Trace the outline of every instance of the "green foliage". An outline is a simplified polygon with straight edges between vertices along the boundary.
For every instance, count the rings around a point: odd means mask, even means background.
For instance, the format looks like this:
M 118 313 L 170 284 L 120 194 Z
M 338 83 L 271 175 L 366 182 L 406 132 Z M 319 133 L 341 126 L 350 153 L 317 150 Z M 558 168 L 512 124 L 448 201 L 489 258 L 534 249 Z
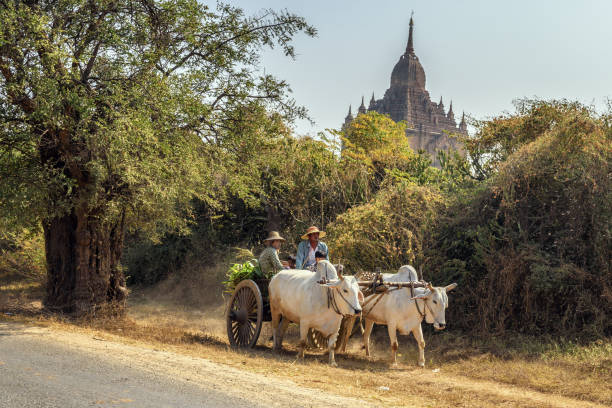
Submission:
M 470 159 L 475 177 L 480 180 L 487 179 L 496 173 L 500 164 L 506 160 L 511 154 L 526 144 L 534 141 L 544 133 L 550 130 L 566 117 L 573 115 L 593 115 L 594 113 L 592 109 L 579 103 L 565 100 L 557 100 L 549 101 L 534 99 L 521 99 L 514 102 L 516 114 L 507 113 L 489 120 L 485 120 L 474 122 L 478 132 L 472 137 L 464 137 L 462 141 Z
M 204 206 L 198 209 L 199 217 L 198 227 L 216 241 L 231 246 L 239 242 L 248 245 L 259 244 L 269 229 L 280 230 L 289 237 L 299 237 L 301 231 L 313 223 L 323 227 L 334 220 L 336 216 L 352 206 L 363 202 L 369 194 L 369 173 L 365 167 L 357 163 L 342 161 L 334 153 L 334 147 L 331 142 L 309 138 L 298 138 L 291 136 L 285 128 L 280 127 L 275 131 L 257 132 L 250 147 L 241 154 L 235 168 L 236 176 L 240 175 L 244 189 L 241 193 L 232 195 L 224 208 L 216 209 Z M 236 220 L 240 220 L 240 226 L 236 226 Z M 245 135 L 254 134 L 246 131 Z
M 227 279 L 223 283 L 226 287 L 226 292 L 232 292 L 235 287 L 242 281 L 248 279 L 260 279 L 264 278 L 268 279 L 272 276 L 265 276 L 261 270 L 257 259 L 253 259 L 242 264 L 238 263 L 232 265 L 226 275 Z
M 15 277 L 25 278 L 30 281 L 37 282 L 43 282 L 45 278 L 46 270 L 44 247 L 44 241 L 42 235 L 37 231 L 22 230 L 18 232 L 7 230 L 0 230 L 0 278 Z
M 380 162 L 384 164 L 390 164 L 399 160 L 405 159 L 409 159 L 409 155 L 413 153 L 410 148 L 408 140 L 405 135 L 406 125 L 402 122 L 396 123 L 387 116 L 374 111 L 364 114 L 359 114 L 344 131 L 344 136 L 342 139 L 344 150 L 341 152 L 348 157 L 363 161 L 368 165 L 373 167 L 376 162 Z
M 170 276 L 179 270 L 184 265 L 187 258 L 194 250 L 195 246 L 193 241 L 195 237 L 191 234 L 170 234 L 165 236 L 161 242 L 154 243 L 147 239 L 137 239 L 134 237 L 129 237 L 122 259 L 122 263 L 127 271 L 127 277 L 128 284 L 150 285 L 160 281 Z
M 577 104 L 562 104 L 571 107 L 555 117 L 554 123 L 538 127 L 540 134 L 521 135 L 524 144 L 514 146 L 514 152 L 496 165 L 496 173 L 477 191 L 452 205 L 434 248 L 430 252 L 432 266 L 440 269 L 440 277 L 458 279 L 463 289 L 456 295 L 458 308 L 451 310 L 452 319 L 466 329 L 477 329 L 483 332 L 501 332 L 508 329 L 536 333 L 578 333 L 582 336 L 610 335 L 612 329 L 608 317 L 612 311 L 612 299 L 609 295 L 609 283 L 612 277 L 609 261 L 612 257 L 611 229 L 612 211 L 612 182 L 610 178 L 612 155 L 612 134 L 609 122 Z M 558 112 L 559 103 L 539 102 L 537 110 L 519 111 L 516 116 L 507 119 L 510 127 L 516 124 L 540 123 L 542 112 Z M 503 128 L 505 123 L 497 121 L 496 126 Z
M 422 253 L 431 241 L 431 232 L 435 226 L 437 216 L 444 206 L 443 196 L 434 189 L 405 182 L 394 183 L 388 182 L 371 201 L 360 206 L 355 207 L 340 215 L 328 228 L 329 234 L 328 239 L 333 257 L 344 264 L 349 271 L 374 270 L 379 267 L 385 270 L 393 270 L 404 264 L 413 264 L 417 260 L 421 262 Z
M 269 9 L 254 17 L 246 17 L 241 9 L 219 3 L 215 10 L 194 0 L 144 2 L 64 0 L 59 2 L 32 2 L 8 1 L 0 11 L 0 209 L 7 225 L 36 225 L 77 209 L 105 223 L 125 222 L 129 228 L 143 230 L 156 237 L 167 231 L 185 229 L 194 198 L 218 209 L 229 192 L 239 194 L 245 189 L 231 167 L 237 156 L 232 148 L 239 144 L 239 134 L 227 131 L 229 124 L 240 122 L 245 107 L 275 108 L 287 121 L 305 112 L 284 96 L 288 90 L 288 84 L 269 75 L 261 76 L 256 72 L 261 48 L 280 46 L 288 56 L 295 56 L 291 38 L 301 30 L 312 36 L 316 32 L 301 18 L 286 12 L 276 13 Z
M 356 163 L 367 168 L 370 174 L 370 187 L 373 191 L 377 190 L 389 171 L 397 177 L 423 184 L 427 184 L 434 177 L 432 174 L 431 161 L 428 155 L 423 153 L 417 154 L 410 148 L 409 142 L 405 134 L 406 126 L 403 122 L 396 123 L 387 116 L 374 112 L 368 112 L 357 116 L 341 134 L 343 146 L 342 157 L 345 162 Z

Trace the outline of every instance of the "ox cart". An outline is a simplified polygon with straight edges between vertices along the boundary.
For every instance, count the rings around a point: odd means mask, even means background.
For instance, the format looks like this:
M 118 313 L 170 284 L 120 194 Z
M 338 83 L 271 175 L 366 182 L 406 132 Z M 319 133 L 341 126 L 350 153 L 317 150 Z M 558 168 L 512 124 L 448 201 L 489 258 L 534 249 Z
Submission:
M 226 321 L 228 338 L 231 346 L 236 347 L 253 348 L 256 344 L 260 335 L 263 322 L 271 322 L 271 317 L 268 291 L 269 279 L 245 279 L 237 284 L 230 298 L 226 314 Z M 365 297 L 370 297 L 364 304 L 364 309 L 371 302 L 370 309 L 374 307 L 376 303 L 387 291 L 408 288 L 426 287 L 429 283 L 423 281 L 401 282 L 383 282 L 382 274 L 378 273 L 370 280 L 357 281 Z M 348 340 L 352 334 L 356 317 L 343 318 L 335 350 L 344 350 Z M 309 346 L 316 348 L 327 348 L 327 338 L 317 331 L 311 329 L 308 334 Z
M 268 291 L 269 279 L 246 279 L 237 284 L 230 298 L 226 314 L 226 325 L 228 337 L 231 346 L 245 348 L 253 348 L 257 343 L 264 322 L 271 322 L 271 317 Z M 308 334 L 309 345 L 314 348 L 318 348 L 327 347 L 326 339 L 318 331 L 311 329 Z

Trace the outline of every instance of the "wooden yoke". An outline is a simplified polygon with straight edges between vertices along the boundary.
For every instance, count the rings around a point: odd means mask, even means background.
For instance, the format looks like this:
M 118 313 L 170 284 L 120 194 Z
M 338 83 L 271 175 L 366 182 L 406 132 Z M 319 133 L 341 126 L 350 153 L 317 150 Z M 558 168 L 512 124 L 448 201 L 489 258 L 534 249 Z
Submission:
M 414 288 L 425 287 L 429 287 L 430 283 L 423 281 L 411 281 L 409 282 L 384 282 L 381 284 L 390 287 L 397 288 L 410 287 Z M 375 280 L 371 280 L 369 281 L 359 281 L 358 284 L 360 286 L 367 287 L 371 286 L 375 283 L 379 282 Z

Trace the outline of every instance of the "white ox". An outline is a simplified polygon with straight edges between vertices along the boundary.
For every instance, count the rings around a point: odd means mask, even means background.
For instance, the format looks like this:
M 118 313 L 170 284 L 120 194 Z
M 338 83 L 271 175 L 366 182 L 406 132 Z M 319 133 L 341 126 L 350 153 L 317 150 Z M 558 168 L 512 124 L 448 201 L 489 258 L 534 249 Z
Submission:
M 275 275 L 271 280 L 269 286 L 269 294 L 272 323 L 274 331 L 274 349 L 279 350 L 282 346 L 282 338 L 290 322 L 300 323 L 300 343 L 298 357 L 303 358 L 307 340 L 307 333 L 310 328 L 316 329 L 328 338 L 329 363 L 336 367 L 334 349 L 343 316 L 351 316 L 362 313 L 360 303 L 364 301 L 355 277 L 338 275 L 338 279 L 325 283 L 319 283 L 320 275 L 306 270 L 284 270 Z
M 370 336 L 374 323 L 387 325 L 392 353 L 392 362 L 395 367 L 397 363 L 396 356 L 398 347 L 396 330 L 404 334 L 412 333 L 418 345 L 419 351 L 418 365 L 423 367 L 425 362 L 424 353 L 425 343 L 421 327 L 421 323 L 424 318 L 427 323 L 433 324 L 436 330 L 441 330 L 445 328 L 445 310 L 448 306 L 448 298 L 446 293 L 454 289 L 458 285 L 454 283 L 445 287 L 415 288 L 412 296 L 409 288 L 390 290 L 379 299 L 368 297 L 363 306 L 363 316 L 366 322 L 363 337 L 366 355 L 370 357 L 370 350 L 369 346 Z M 387 282 L 401 282 L 418 281 L 418 276 L 415 269 L 409 265 L 401 266 L 397 274 L 383 274 L 383 280 Z

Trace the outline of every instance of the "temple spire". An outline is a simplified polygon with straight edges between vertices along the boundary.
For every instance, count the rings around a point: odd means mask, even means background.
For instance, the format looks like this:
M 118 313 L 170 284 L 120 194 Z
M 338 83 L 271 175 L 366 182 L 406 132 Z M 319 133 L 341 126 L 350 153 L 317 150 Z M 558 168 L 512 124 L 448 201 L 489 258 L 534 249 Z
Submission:
M 462 118 L 460 124 L 459 123 L 459 128 L 460 130 L 465 132 L 467 129 L 467 125 L 465 119 L 465 114 L 463 111 L 462 116 Z
M 354 119 L 351 111 L 352 107 L 353 106 L 349 105 L 349 110 L 347 115 L 345 118 L 344 123 L 342 126 L 342 130 L 346 130 L 346 129 Z
M 438 107 L 443 110 L 444 108 L 442 95 L 440 98 L 440 103 L 439 101 Z
M 412 11 L 409 26 L 409 37 L 407 46 L 406 50 L 406 54 L 413 55 L 414 55 L 413 38 L 413 25 L 414 27 L 413 19 L 412 14 L 413 16 L 413 12 Z
M 366 109 L 364 101 L 364 96 L 362 96 L 362 99 L 360 107 L 358 109 L 358 114 L 366 113 Z
M 447 118 L 453 121 L 454 123 L 454 114 L 452 106 L 452 101 L 451 99 L 450 105 L 449 112 L 448 110 Z
M 372 95 L 369 105 L 368 109 L 369 111 L 374 109 L 375 101 L 375 97 L 373 92 Z
M 351 110 L 352 110 L 352 105 L 349 105 L 349 108 L 348 113 L 346 119 L 348 119 L 352 120 L 353 118 Z

